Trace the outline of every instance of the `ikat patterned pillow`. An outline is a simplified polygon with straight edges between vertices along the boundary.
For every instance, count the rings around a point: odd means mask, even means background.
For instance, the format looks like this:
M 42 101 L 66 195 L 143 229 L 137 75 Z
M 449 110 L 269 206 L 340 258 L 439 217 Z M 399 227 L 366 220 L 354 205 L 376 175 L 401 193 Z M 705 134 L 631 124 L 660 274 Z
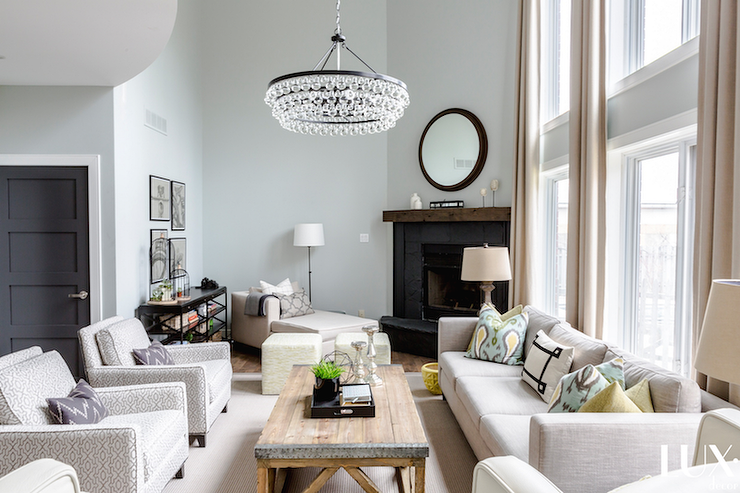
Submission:
M 528 321 L 528 313 L 521 313 L 504 320 L 495 309 L 488 309 L 481 312 L 470 346 L 465 355 L 466 357 L 510 365 L 523 365 L 523 352 Z
M 148 348 L 142 349 L 133 349 L 133 356 L 137 365 L 174 365 L 175 363 L 171 356 L 164 346 L 158 341 L 153 341 Z
M 308 296 L 303 289 L 288 295 L 277 295 L 280 301 L 281 311 L 280 319 L 282 319 L 311 314 L 315 313 L 311 306 Z
M 50 413 L 54 419 L 58 424 L 96 424 L 109 415 L 108 409 L 104 406 L 95 390 L 84 380 L 81 379 L 73 390 L 69 393 L 68 397 L 62 398 L 46 398 Z
M 577 412 L 588 400 L 607 387 L 609 383 L 605 377 L 601 374 L 597 368 L 589 364 L 578 370 L 562 377 L 553 394 L 548 408 L 548 412 L 555 413 L 560 413 Z
M 624 366 L 624 360 L 621 358 L 615 358 L 611 360 L 598 365 L 595 367 L 604 377 L 608 383 L 618 382 L 623 391 L 625 389 Z

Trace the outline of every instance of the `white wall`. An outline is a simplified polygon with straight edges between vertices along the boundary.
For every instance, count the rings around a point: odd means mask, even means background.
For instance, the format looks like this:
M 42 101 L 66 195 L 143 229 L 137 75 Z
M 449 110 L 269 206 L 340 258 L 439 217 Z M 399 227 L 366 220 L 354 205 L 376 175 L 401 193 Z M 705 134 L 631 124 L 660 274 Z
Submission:
M 191 285 L 198 285 L 203 276 L 202 111 L 202 83 L 200 59 L 200 32 L 201 2 L 180 1 L 173 34 L 165 50 L 150 67 L 133 79 L 115 88 L 115 145 L 117 313 L 124 316 L 133 316 L 135 308 L 149 297 L 149 255 L 150 229 L 170 229 L 170 222 L 149 221 L 149 174 L 186 183 L 186 231 L 168 231 L 169 237 L 187 237 L 187 270 L 190 276 Z M 168 134 L 164 135 L 145 126 L 145 108 L 167 119 Z
M 321 309 L 342 310 L 354 315 L 362 308 L 368 317 L 376 318 L 389 313 L 386 294 L 391 282 L 387 277 L 386 229 L 381 220 L 387 193 L 387 134 L 358 137 L 324 137 L 297 135 L 281 128 L 263 100 L 269 80 L 287 73 L 312 69 L 330 45 L 335 26 L 335 3 L 327 1 L 315 2 L 287 0 L 254 3 L 237 0 L 213 0 L 204 11 L 204 274 L 234 291 L 248 289 L 261 279 L 275 284 L 287 276 L 308 288 L 306 248 L 292 247 L 293 225 L 304 222 L 324 222 L 326 245 L 312 249 L 313 306 Z M 349 46 L 378 72 L 386 70 L 386 1 L 342 3 L 342 27 Z M 358 70 L 362 67 L 343 52 L 343 68 Z M 359 243 L 360 233 L 369 233 L 370 243 Z
M 112 88 L 96 87 L 56 87 L 0 86 L 0 154 L 87 154 L 100 155 L 101 171 L 100 178 L 101 186 L 102 270 L 103 283 L 102 288 L 103 317 L 116 314 L 116 268 L 115 255 L 116 233 L 114 226 L 114 157 Z

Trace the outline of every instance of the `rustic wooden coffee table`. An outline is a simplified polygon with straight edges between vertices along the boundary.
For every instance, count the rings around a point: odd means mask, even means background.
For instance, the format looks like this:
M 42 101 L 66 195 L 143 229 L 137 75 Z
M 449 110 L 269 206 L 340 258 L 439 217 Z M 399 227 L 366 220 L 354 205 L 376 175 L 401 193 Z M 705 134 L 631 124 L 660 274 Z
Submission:
M 303 493 L 316 493 L 339 468 L 344 468 L 367 493 L 379 493 L 379 488 L 359 467 L 376 466 L 396 467 L 398 473 L 399 489 L 404 492 L 424 493 L 425 484 L 425 460 L 429 453 L 428 443 L 401 365 L 378 366 L 378 373 L 385 383 L 372 389 L 376 407 L 376 415 L 372 418 L 310 418 L 310 400 L 314 378 L 308 366 L 294 366 L 254 450 L 257 461 L 258 493 L 276 493 L 281 492 L 286 468 L 319 467 L 324 468 Z

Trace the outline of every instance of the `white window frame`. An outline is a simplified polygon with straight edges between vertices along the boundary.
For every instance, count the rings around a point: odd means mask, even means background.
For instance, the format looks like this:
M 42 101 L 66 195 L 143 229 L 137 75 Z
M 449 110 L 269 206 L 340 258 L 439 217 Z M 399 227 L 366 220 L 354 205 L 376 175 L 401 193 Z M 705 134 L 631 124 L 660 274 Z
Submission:
M 639 260 L 639 244 L 638 240 L 640 224 L 639 187 L 639 163 L 643 160 L 676 152 L 679 156 L 679 176 L 677 210 L 678 229 L 677 233 L 674 349 L 672 358 L 673 370 L 688 376 L 690 369 L 691 339 L 691 298 L 692 294 L 691 267 L 693 255 L 694 198 L 696 137 L 694 129 L 670 138 L 654 139 L 647 143 L 632 147 L 629 151 L 621 153 L 622 167 L 622 215 L 620 228 L 621 242 L 620 252 L 619 311 L 619 327 L 626 329 L 620 331 L 621 345 L 630 351 L 637 352 L 637 280 Z
M 560 21 L 560 0 L 542 0 L 541 61 L 542 87 L 541 91 L 542 109 L 542 121 L 547 122 L 556 118 L 563 114 L 559 109 L 560 82 L 559 71 L 559 56 L 560 40 L 563 35 L 570 37 L 570 32 L 562 33 Z
M 557 279 L 555 254 L 557 243 L 557 227 L 558 207 L 556 199 L 557 182 L 569 178 L 568 164 L 561 165 L 542 172 L 540 186 L 541 193 L 542 229 L 544 236 L 542 243 L 542 263 L 544 275 L 541 292 L 542 305 L 544 312 L 558 317 L 557 294 Z

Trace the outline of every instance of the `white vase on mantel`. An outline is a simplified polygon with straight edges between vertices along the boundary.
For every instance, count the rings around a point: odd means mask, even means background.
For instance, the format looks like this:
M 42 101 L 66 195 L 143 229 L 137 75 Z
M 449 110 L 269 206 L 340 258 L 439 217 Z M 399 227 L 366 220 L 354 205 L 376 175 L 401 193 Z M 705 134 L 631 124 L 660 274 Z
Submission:
M 422 209 L 422 203 L 421 199 L 418 195 L 417 193 L 413 193 L 410 200 L 410 208 L 418 210 Z

